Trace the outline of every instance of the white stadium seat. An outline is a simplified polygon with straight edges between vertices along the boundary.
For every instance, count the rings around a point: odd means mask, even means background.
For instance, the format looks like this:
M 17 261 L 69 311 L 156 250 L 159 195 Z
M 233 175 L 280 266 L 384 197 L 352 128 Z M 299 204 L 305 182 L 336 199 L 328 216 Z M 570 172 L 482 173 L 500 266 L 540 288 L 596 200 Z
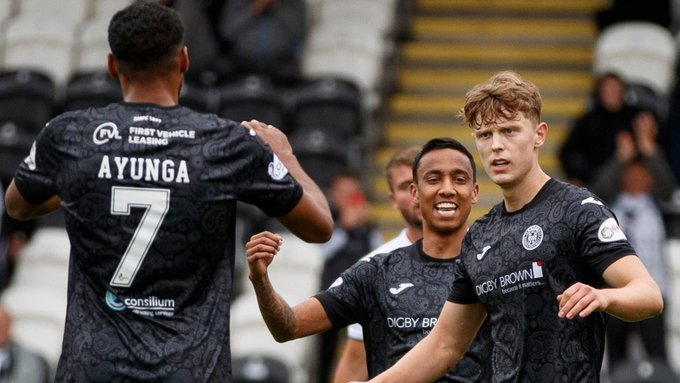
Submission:
M 602 32 L 595 42 L 594 53 L 594 71 L 597 75 L 609 72 L 616 72 L 629 82 L 647 86 L 662 95 L 668 95 L 674 82 L 675 61 L 677 54 L 677 44 L 671 33 L 666 29 L 656 24 L 647 22 L 621 22 L 608 27 Z

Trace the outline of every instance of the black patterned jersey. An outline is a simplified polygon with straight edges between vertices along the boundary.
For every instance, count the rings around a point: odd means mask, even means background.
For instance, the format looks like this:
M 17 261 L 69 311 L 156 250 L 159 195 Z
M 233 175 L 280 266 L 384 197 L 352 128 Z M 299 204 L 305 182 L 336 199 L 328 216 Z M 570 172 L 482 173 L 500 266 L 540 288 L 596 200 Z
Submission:
M 413 244 L 390 252 L 363 258 L 345 271 L 340 276 L 328 289 L 317 294 L 316 298 L 321 302 L 327 315 L 335 328 L 340 328 L 356 322 L 362 326 L 366 351 L 369 377 L 374 377 L 394 364 L 418 342 L 427 335 L 435 324 L 448 295 L 453 278 L 454 259 L 438 259 L 430 257 L 422 251 L 422 239 Z M 473 354 L 485 344 L 480 337 L 466 357 L 459 364 L 456 371 L 451 371 L 437 382 L 483 382 L 481 360 Z
M 148 104 L 115 103 L 106 107 L 66 113 L 54 119 L 40 133 L 29 155 L 19 168 L 15 176 L 17 188 L 29 202 L 39 203 L 56 193 L 61 199 L 71 246 L 66 324 L 62 353 L 57 370 L 57 382 L 230 382 L 229 313 L 233 277 L 236 200 L 256 205 L 269 215 L 279 216 L 289 212 L 302 196 L 301 188 L 266 144 L 242 125 L 180 106 L 164 108 Z
M 472 225 L 464 239 L 462 253 L 457 262 L 456 273 L 449 300 L 463 304 L 481 301 L 485 305 L 490 323 L 494 350 L 489 356 L 493 369 L 493 382 L 598 382 L 604 349 L 604 335 L 607 313 L 594 313 L 587 317 L 570 320 L 558 318 L 557 295 L 576 282 L 581 282 L 597 288 L 605 287 L 602 275 L 606 268 L 621 257 L 634 253 L 610 209 L 587 190 L 551 179 L 543 187 L 534 199 L 521 210 L 509 214 L 500 203 Z

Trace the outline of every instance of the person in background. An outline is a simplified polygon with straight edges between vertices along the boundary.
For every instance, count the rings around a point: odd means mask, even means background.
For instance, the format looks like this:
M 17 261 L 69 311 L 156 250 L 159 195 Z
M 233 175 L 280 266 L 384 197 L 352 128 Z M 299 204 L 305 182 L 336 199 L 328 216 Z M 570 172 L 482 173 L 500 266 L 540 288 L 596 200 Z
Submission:
M 471 225 L 463 241 L 461 254 L 456 261 L 455 275 L 448 299 L 432 331 L 393 366 L 369 382 L 431 382 L 461 360 L 483 322 L 487 317 L 492 341 L 485 357 L 490 363 L 491 381 L 531 381 L 598 382 L 602 363 L 607 314 L 628 321 L 638 321 L 656 316 L 663 311 L 663 299 L 659 288 L 622 233 L 611 210 L 588 190 L 555 180 L 546 174 L 539 165 L 539 151 L 547 139 L 548 125 L 541 121 L 541 96 L 537 87 L 514 72 L 503 71 L 467 92 L 461 113 L 472 131 L 481 162 L 490 179 L 502 189 L 503 201 Z
M 276 340 L 282 342 L 341 327 L 357 322 L 362 325 L 366 349 L 368 376 L 372 377 L 389 367 L 432 329 L 448 293 L 462 239 L 467 230 L 467 219 L 478 194 L 475 165 L 471 153 L 459 142 L 449 138 L 436 138 L 426 142 L 413 164 L 413 182 L 410 188 L 412 198 L 419 207 L 423 218 L 423 238 L 409 246 L 362 259 L 343 272 L 329 288 L 292 307 L 277 293 L 268 277 L 267 270 L 282 245 L 280 236 L 267 231 L 254 235 L 245 247 L 250 271 L 249 277 L 257 295 L 259 307 L 266 324 Z M 487 381 L 488 363 L 481 358 L 489 341 L 476 342 L 469 355 L 453 370 L 432 375 L 430 381 L 447 382 L 470 382 Z
M 71 247 L 69 267 L 68 302 L 62 350 L 56 374 L 57 382 L 134 381 L 195 382 L 231 381 L 229 319 L 235 247 L 235 220 L 237 200 L 250 204 L 279 219 L 292 233 L 309 242 L 325 242 L 331 237 L 333 222 L 328 203 L 322 191 L 301 168 L 285 135 L 275 127 L 255 121 L 240 123 L 193 111 L 177 104 L 189 60 L 182 21 L 175 10 L 152 1 L 137 1 L 114 14 L 108 28 L 109 46 L 108 73 L 120 81 L 122 101 L 107 106 L 64 113 L 51 120 L 38 136 L 25 160 L 20 164 L 5 196 L 7 214 L 19 220 L 33 219 L 62 208 Z
M 614 73 L 607 73 L 598 78 L 595 88 L 595 97 L 593 105 L 581 116 L 576 120 L 560 149 L 559 154 L 560 162 L 567 181 L 578 186 L 589 186 L 596 171 L 615 153 L 616 147 L 615 141 L 618 134 L 625 131 L 633 132 L 633 122 L 638 111 L 626 104 L 625 96 L 626 92 L 626 85 L 623 79 Z
M 421 148 L 417 145 L 395 152 L 386 165 L 384 171 L 389 190 L 388 198 L 394 208 L 399 210 L 404 220 L 405 226 L 397 236 L 370 252 L 366 257 L 370 257 L 376 254 L 387 253 L 398 248 L 408 246 L 422 237 L 422 216 L 419 208 L 414 202 L 410 192 L 410 187 L 413 180 L 412 165 L 414 160 Z M 366 379 L 368 375 L 362 328 L 358 323 L 347 326 L 347 339 L 334 374 L 334 382 L 338 383 L 359 379 Z
M 341 273 L 370 251 L 382 244 L 382 237 L 376 226 L 370 220 L 369 204 L 365 192 L 363 182 L 360 176 L 351 170 L 344 169 L 337 172 L 332 178 L 327 191 L 327 195 L 334 217 L 335 226 L 330 241 L 321 245 L 321 252 L 325 258 L 321 274 L 319 289 L 327 289 Z M 319 350 L 315 367 L 316 382 L 328 382 L 332 377 L 332 373 L 336 365 L 339 341 L 344 338 L 344 332 L 335 330 L 331 330 L 319 334 L 316 338 Z

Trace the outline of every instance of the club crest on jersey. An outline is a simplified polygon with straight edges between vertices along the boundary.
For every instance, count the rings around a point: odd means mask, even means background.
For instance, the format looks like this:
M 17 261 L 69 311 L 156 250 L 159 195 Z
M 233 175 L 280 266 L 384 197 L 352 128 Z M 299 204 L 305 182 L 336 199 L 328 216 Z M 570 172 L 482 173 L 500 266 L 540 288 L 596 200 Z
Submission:
M 97 145 L 102 145 L 108 143 L 111 139 L 122 140 L 117 125 L 111 122 L 107 122 L 98 126 L 95 130 L 93 134 L 93 142 Z
M 614 218 L 609 218 L 600 225 L 598 232 L 598 238 L 603 242 L 612 242 L 620 240 L 626 240 L 627 238 L 623 232 Z
M 537 225 L 532 225 L 526 229 L 523 235 L 522 239 L 522 243 L 523 247 L 527 250 L 533 250 L 537 248 L 542 242 L 543 238 L 543 232 L 541 227 Z
M 288 170 L 278 157 L 274 153 L 272 162 L 270 162 L 268 169 L 268 173 L 272 179 L 277 180 L 277 181 L 281 180 L 288 174 Z

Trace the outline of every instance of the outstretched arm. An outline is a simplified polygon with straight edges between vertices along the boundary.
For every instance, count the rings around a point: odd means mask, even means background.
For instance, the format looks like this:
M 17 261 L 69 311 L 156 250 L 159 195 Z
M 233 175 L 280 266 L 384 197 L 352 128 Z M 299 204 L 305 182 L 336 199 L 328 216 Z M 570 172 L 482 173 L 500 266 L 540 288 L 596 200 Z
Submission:
M 423 382 L 431 382 L 442 376 L 461 359 L 468 348 L 486 316 L 486 311 L 481 303 L 469 304 L 458 304 L 448 301 L 444 305 L 436 324 L 431 332 L 393 366 L 370 381 L 372 383 Z
M 322 191 L 300 165 L 285 134 L 275 127 L 253 120 L 248 122 L 241 122 L 244 126 L 254 131 L 271 149 L 283 163 L 291 174 L 303 188 L 303 195 L 301 199 L 291 212 L 279 218 L 280 222 L 294 234 L 305 241 L 322 243 L 330 239 L 333 228 L 333 221 L 327 199 Z
M 626 321 L 638 321 L 657 315 L 662 312 L 664 304 L 659 288 L 637 256 L 629 255 L 618 260 L 609 266 L 603 273 L 603 277 L 610 288 L 600 289 L 581 283 L 574 284 L 557 297 L 559 304 L 558 316 L 572 319 L 577 316 L 585 317 L 595 312 L 604 311 Z
M 278 343 L 322 332 L 332 328 L 332 325 L 322 305 L 317 299 L 312 297 L 308 298 L 296 306 L 292 307 L 275 291 L 268 276 L 267 270 L 274 257 L 278 252 L 282 243 L 282 237 L 267 231 L 253 235 L 246 245 L 246 253 L 249 270 L 249 278 L 254 288 L 261 314 L 270 332 Z

